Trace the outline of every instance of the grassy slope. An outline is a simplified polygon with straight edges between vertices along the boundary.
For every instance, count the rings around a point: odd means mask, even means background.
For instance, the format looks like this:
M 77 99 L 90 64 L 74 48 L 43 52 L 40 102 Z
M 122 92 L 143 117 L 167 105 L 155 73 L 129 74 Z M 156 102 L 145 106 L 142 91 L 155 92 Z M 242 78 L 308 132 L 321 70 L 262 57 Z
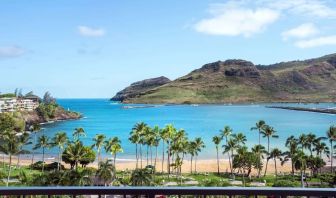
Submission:
M 333 101 L 336 96 L 335 92 L 336 82 L 336 68 L 325 61 L 335 59 L 336 55 L 334 54 L 316 59 L 312 59 L 304 61 L 296 61 L 271 65 L 267 67 L 258 66 L 260 77 L 259 79 L 245 77 L 227 76 L 223 75 L 223 70 L 227 67 L 231 66 L 221 66 L 219 72 L 210 72 L 202 69 L 196 70 L 181 78 L 147 92 L 138 97 L 129 99 L 123 102 L 130 103 L 232 103 L 255 102 L 278 102 L 309 101 L 313 102 L 318 101 Z M 237 68 L 242 67 L 238 65 L 231 68 Z M 325 76 L 328 72 L 331 76 Z

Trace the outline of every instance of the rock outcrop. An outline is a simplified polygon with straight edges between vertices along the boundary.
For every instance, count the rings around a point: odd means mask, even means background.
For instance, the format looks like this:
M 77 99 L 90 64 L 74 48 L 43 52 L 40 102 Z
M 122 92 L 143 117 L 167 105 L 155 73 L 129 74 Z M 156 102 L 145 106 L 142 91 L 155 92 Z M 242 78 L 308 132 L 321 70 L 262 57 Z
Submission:
M 116 94 L 115 96 L 111 98 L 111 100 L 116 101 L 123 101 L 130 98 L 136 97 L 146 92 L 168 83 L 172 81 L 163 76 L 160 77 L 147 79 L 133 83 L 132 84 Z

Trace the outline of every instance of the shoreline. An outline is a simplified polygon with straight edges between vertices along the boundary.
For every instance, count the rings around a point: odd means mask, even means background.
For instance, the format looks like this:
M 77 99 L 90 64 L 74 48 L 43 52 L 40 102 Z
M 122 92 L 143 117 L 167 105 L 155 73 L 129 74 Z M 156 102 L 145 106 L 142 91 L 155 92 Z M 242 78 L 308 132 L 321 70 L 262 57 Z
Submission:
M 330 109 L 317 109 L 301 107 L 297 107 L 293 106 L 294 107 L 286 106 L 271 106 L 274 104 L 290 104 L 305 105 L 316 104 L 314 105 L 325 104 L 331 104 L 336 106 L 336 102 L 328 101 L 330 102 L 309 102 L 305 103 L 291 102 L 266 102 L 234 103 L 125 103 L 119 102 L 115 104 L 120 104 L 122 109 L 132 109 L 153 108 L 161 107 L 178 106 L 191 106 L 195 107 L 200 106 L 219 106 L 217 105 L 224 106 L 251 106 L 255 105 L 260 106 L 264 106 L 265 108 L 284 109 L 302 111 L 313 112 L 331 114 L 336 114 L 336 110 Z M 313 110 L 318 110 L 327 111 L 325 112 L 313 111 Z M 302 109 L 312 109 L 312 111 L 311 111 L 307 110 L 300 110 Z M 293 109 L 296 108 L 298 109 Z
M 312 104 L 329 103 L 336 104 L 336 101 L 329 100 L 323 101 L 314 101 L 298 102 L 297 100 L 295 101 L 261 101 L 233 102 L 220 102 L 206 103 L 202 102 L 196 103 L 191 102 L 189 103 L 163 103 L 165 102 L 159 103 L 138 103 L 126 102 L 110 100 L 108 101 L 113 102 L 125 105 L 162 105 L 166 106 L 183 105 L 190 105 L 194 104 L 203 105 L 250 105 L 257 104 L 255 105 L 266 104 L 270 104 L 274 103 L 283 104 Z
M 217 159 L 197 159 L 197 173 L 213 173 L 217 172 Z M 136 159 L 131 159 L 117 158 L 116 163 L 116 170 L 121 171 L 128 171 L 136 169 Z M 228 159 L 219 159 L 220 168 L 220 172 L 230 172 L 230 167 Z M 20 160 L 20 166 L 29 166 L 31 163 L 31 155 L 21 155 Z M 278 166 L 278 174 L 283 174 L 291 172 L 290 160 L 288 163 L 282 166 Z M 191 165 L 189 159 L 184 159 L 184 162 L 182 166 L 182 173 L 190 173 L 190 169 Z M 274 175 L 275 173 L 274 165 L 274 161 L 270 159 L 268 166 L 267 175 Z M 45 162 L 48 163 L 57 162 L 57 155 L 53 155 L 47 154 L 45 157 Z M 157 159 L 156 168 L 157 172 L 161 172 L 162 168 L 162 163 L 160 158 Z M 42 154 L 36 154 L 34 158 L 34 163 L 38 161 L 42 161 Z M 12 166 L 16 167 L 17 163 L 17 156 L 12 156 Z M 98 168 L 98 164 L 96 159 L 96 161 L 88 165 L 87 167 Z M 166 158 L 163 164 L 163 169 L 165 173 L 167 168 Z M 144 169 L 147 164 L 147 160 L 143 158 L 142 163 Z M 251 175 L 254 177 L 257 173 L 255 169 L 252 169 Z M 69 165 L 62 162 L 62 165 L 69 169 Z M 195 160 L 193 160 L 192 168 L 194 173 L 195 163 L 194 165 Z M 102 160 L 111 159 L 111 157 L 103 157 Z M 8 162 L 9 160 L 8 156 L 5 157 L 5 162 Z M 331 163 L 326 161 L 326 167 Z M 277 164 L 281 164 L 279 160 L 277 160 Z M 139 160 L 139 162 L 139 169 L 141 164 Z M 261 173 L 264 173 L 264 167 Z M 2 156 L 0 156 L 1 162 L 2 160 Z M 154 157 L 153 159 L 153 165 L 154 163 Z M 264 160 L 264 164 L 267 162 Z M 150 159 L 149 162 L 150 165 Z

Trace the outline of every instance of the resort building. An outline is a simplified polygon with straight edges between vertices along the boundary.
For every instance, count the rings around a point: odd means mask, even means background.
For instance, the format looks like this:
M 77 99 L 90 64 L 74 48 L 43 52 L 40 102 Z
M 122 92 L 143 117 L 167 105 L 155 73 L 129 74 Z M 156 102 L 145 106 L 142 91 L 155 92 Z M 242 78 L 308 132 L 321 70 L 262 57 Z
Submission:
M 32 98 L 0 98 L 0 112 L 5 112 L 24 111 L 30 111 L 34 110 L 38 107 L 39 103 L 37 98 L 37 100 Z
M 23 99 L 18 99 L 17 102 L 17 108 L 18 110 L 22 110 L 31 111 L 37 108 L 38 106 L 38 102 L 36 102 L 31 99 L 21 98 Z
M 16 110 L 17 104 L 17 99 L 15 98 L 1 98 L 0 100 L 2 105 L 0 106 L 1 110 L 1 112 L 14 112 Z

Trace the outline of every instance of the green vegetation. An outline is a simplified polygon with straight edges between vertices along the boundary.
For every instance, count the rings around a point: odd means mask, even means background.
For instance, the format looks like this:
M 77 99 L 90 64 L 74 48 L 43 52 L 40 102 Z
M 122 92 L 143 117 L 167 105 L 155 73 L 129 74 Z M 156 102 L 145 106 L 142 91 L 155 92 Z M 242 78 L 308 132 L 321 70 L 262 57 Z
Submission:
M 157 126 L 151 127 L 143 122 L 135 124 L 130 133 L 129 140 L 135 145 L 135 170 L 116 171 L 117 163 L 116 159 L 118 154 L 123 152 L 122 143 L 118 137 L 107 137 L 102 134 L 97 134 L 93 139 L 94 144 L 89 146 L 84 144 L 80 137 L 86 136 L 85 130 L 81 128 L 73 129 L 72 138 L 68 137 L 66 132 L 57 132 L 54 137 L 47 137 L 44 133 L 36 139 L 36 134 L 41 128 L 36 124 L 30 127 L 31 134 L 16 130 L 14 116 L 7 114 L 0 114 L 0 150 L 3 154 L 3 164 L 0 170 L 0 177 L 6 186 L 49 185 L 74 185 L 78 186 L 95 185 L 132 185 L 136 186 L 147 185 L 159 186 L 164 185 L 177 185 L 186 186 L 190 185 L 209 186 L 255 186 L 260 184 L 268 186 L 287 187 L 310 186 L 328 187 L 336 185 L 336 178 L 332 164 L 330 169 L 326 168 L 325 156 L 331 159 L 335 157 L 336 126 L 330 126 L 326 133 L 327 137 L 317 137 L 313 133 L 303 134 L 297 137 L 293 136 L 288 137 L 285 143 L 286 151 L 270 146 L 272 138 L 277 138 L 276 130 L 264 121 L 259 121 L 250 130 L 259 132 L 260 138 L 260 143 L 249 148 L 245 145 L 247 141 L 246 136 L 240 132 L 236 133 L 229 126 L 225 126 L 213 139 L 213 145 L 217 154 L 217 171 L 213 173 L 204 173 L 197 170 L 197 159 L 199 154 L 205 146 L 201 137 L 189 139 L 186 131 L 182 129 L 176 129 L 171 123 L 163 128 Z M 57 161 L 50 163 L 45 163 L 45 152 L 53 146 L 58 150 Z M 219 162 L 221 155 L 229 157 L 230 171 L 222 171 Z M 20 155 L 24 153 L 32 155 L 32 163 L 28 166 L 21 166 Z M 279 174 L 278 167 L 291 162 L 292 171 L 288 174 Z M 267 174 L 261 174 L 262 170 L 266 170 L 269 161 L 274 162 L 275 175 Z M 42 161 L 34 162 L 35 150 L 42 151 Z M 182 172 L 182 167 L 186 162 L 186 158 L 190 163 L 190 171 Z M 103 150 L 113 158 L 102 160 L 101 154 Z M 88 167 L 98 158 L 98 167 Z M 159 157 L 162 161 L 161 171 L 157 170 Z M 159 156 L 158 148 L 162 142 L 163 153 Z M 26 150 L 28 144 L 33 144 L 33 150 Z M 12 164 L 15 156 L 17 160 L 17 165 Z M 330 147 L 326 146 L 328 141 Z
M 0 98 L 14 98 L 17 96 L 15 94 L 11 93 L 7 93 L 5 94 L 0 94 Z
M 36 110 L 38 113 L 43 119 L 48 121 L 49 120 L 55 118 L 55 116 L 56 112 L 59 107 L 59 105 L 57 104 L 55 99 L 51 96 L 49 92 L 46 92 L 44 95 L 43 99 Z

